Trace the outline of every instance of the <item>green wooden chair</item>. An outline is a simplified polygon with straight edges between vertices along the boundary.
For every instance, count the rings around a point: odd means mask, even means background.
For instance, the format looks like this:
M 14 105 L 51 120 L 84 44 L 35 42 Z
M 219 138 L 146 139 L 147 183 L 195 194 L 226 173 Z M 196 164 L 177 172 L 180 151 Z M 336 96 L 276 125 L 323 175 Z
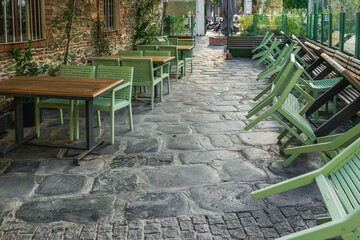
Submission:
M 316 140 L 316 144 L 301 146 L 290 148 L 285 149 L 284 152 L 286 155 L 295 154 L 301 154 L 306 153 L 317 152 L 320 156 L 323 162 L 327 163 L 345 147 L 346 147 L 360 137 L 360 124 L 356 125 L 344 133 L 331 135 L 322 137 L 318 137 Z
M 142 51 L 151 50 L 155 51 L 158 50 L 158 46 L 156 45 L 138 45 L 137 48 L 138 52 L 139 50 Z
M 264 51 L 262 55 L 257 54 L 252 57 L 252 59 L 255 59 L 260 58 L 254 63 L 253 67 L 257 67 L 259 64 L 263 62 L 267 64 L 270 64 L 276 61 L 276 55 L 280 52 L 282 51 L 278 50 L 278 46 L 282 43 L 280 42 L 282 41 L 275 39 L 270 46 L 268 50 Z
M 162 66 L 153 67 L 153 63 L 151 58 L 147 59 L 133 58 L 123 58 L 122 60 L 123 66 L 133 67 L 134 69 L 133 86 L 144 87 L 151 87 L 151 109 L 155 108 L 154 107 L 155 86 L 160 83 L 160 101 L 163 101 L 163 82 L 161 77 L 162 75 Z M 160 71 L 160 75 L 156 76 L 156 71 Z
M 118 58 L 110 58 L 96 57 L 91 58 L 92 66 L 95 66 L 95 76 L 97 76 L 97 67 L 101 65 L 106 66 L 116 66 L 120 67 L 120 62 Z
M 186 68 L 187 64 L 191 63 L 191 74 L 193 71 L 193 49 L 186 51 L 183 52 L 184 68 L 186 73 Z M 192 42 L 182 41 L 180 45 L 185 45 L 194 46 L 194 42 Z
M 159 43 L 156 45 L 173 45 L 171 42 L 167 37 L 163 36 L 156 36 L 155 38 L 157 43 Z
M 117 55 L 124 56 L 143 56 L 143 51 L 141 50 L 119 50 L 117 54 Z
M 162 71 L 162 79 L 167 79 L 167 82 L 168 94 L 170 94 L 170 62 L 167 63 L 162 65 L 163 70 Z M 144 51 L 144 56 L 171 56 L 171 52 L 169 51 Z
M 74 106 L 75 101 L 71 99 L 60 99 L 50 98 L 42 100 L 39 98 L 35 98 L 35 116 L 36 132 L 38 137 L 40 137 L 40 108 L 59 109 L 60 124 L 63 124 L 63 114 L 62 109 L 69 110 L 69 137 L 70 141 L 74 140 L 73 128 Z M 60 65 L 60 69 L 59 76 L 64 77 L 72 77 L 93 78 L 95 75 L 95 66 L 71 65 Z
M 179 45 L 178 42 L 178 38 L 167 38 L 168 40 L 171 44 L 172 45 Z
M 292 134 L 293 138 L 297 138 L 301 142 L 306 145 L 311 144 L 316 138 L 316 136 L 305 116 L 306 112 L 315 101 L 309 93 L 311 87 L 307 87 L 305 90 L 295 83 L 299 83 L 304 86 L 308 86 L 307 82 L 300 78 L 303 71 L 303 68 L 296 62 L 294 54 L 292 55 L 288 63 L 280 73 L 279 73 L 274 85 L 266 87 L 271 89 L 271 91 L 269 95 L 265 97 L 262 101 L 251 110 L 245 118 L 249 118 L 262 109 L 268 106 L 270 107 L 248 124 L 244 129 L 248 130 L 267 117 L 271 116 L 281 124 L 286 130 L 288 132 Z M 298 155 L 294 154 L 284 162 L 283 167 L 289 165 Z M 294 90 L 297 94 L 293 94 Z M 280 114 L 281 118 L 276 113 Z M 281 147 L 280 150 L 284 150 Z M 305 135 L 304 137 L 301 133 Z
M 266 78 L 271 77 L 278 73 L 281 70 L 292 54 L 296 55 L 300 50 L 300 49 L 301 48 L 297 47 L 297 43 L 292 43 L 292 44 L 284 46 L 276 60 L 276 61 L 266 67 L 266 69 L 258 75 L 256 80 L 261 80 Z
M 251 193 L 252 197 L 256 200 L 311 184 L 316 183 L 320 191 L 331 217 L 318 219 L 318 223 L 322 224 L 279 238 L 280 240 L 291 239 L 297 240 L 310 239 L 328 239 L 340 236 L 345 240 L 351 240 L 360 239 L 360 138 L 359 138 L 340 153 L 331 161 L 319 169 L 303 175 L 278 183 Z
M 266 33 L 262 41 L 256 48 L 252 50 L 252 53 L 255 53 L 259 51 L 266 51 L 268 49 L 268 45 L 272 44 L 271 43 L 271 38 L 273 37 L 274 33 L 266 32 Z
M 105 66 L 101 65 L 97 67 L 97 78 L 123 79 L 123 84 L 113 89 L 110 93 L 102 95 L 98 98 L 94 100 L 93 105 L 94 110 L 99 111 L 103 111 L 110 112 L 110 123 L 111 127 L 110 134 L 110 144 L 114 144 L 115 118 L 115 113 L 116 111 L 125 107 L 128 107 L 129 122 L 130 130 L 133 130 L 132 106 L 131 103 L 132 90 L 133 74 L 133 67 L 127 67 Z M 77 103 L 75 106 L 75 125 L 76 139 L 79 139 L 79 109 L 85 109 L 85 101 L 77 101 Z
M 159 50 L 162 51 L 169 51 L 171 52 L 171 56 L 173 56 L 176 58 L 170 62 L 170 67 L 175 66 L 176 70 L 176 80 L 178 79 L 178 75 L 179 69 L 180 67 L 182 70 L 181 72 L 184 77 L 185 73 L 185 65 L 184 60 L 181 60 L 179 56 L 178 47 L 176 46 L 159 46 Z

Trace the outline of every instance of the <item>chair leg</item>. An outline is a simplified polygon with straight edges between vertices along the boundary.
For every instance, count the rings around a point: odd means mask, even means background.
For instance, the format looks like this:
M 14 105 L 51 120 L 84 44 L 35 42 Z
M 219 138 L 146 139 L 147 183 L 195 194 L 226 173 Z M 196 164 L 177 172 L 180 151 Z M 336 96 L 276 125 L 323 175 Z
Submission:
M 155 108 L 154 107 L 154 95 L 155 87 L 154 84 L 151 88 L 151 109 Z
M 175 76 L 177 82 L 178 80 L 178 66 L 176 66 L 176 78 Z
M 168 94 L 170 94 L 170 76 L 169 74 L 167 81 Z
M 63 113 L 62 109 L 59 109 L 59 117 L 60 123 L 62 126 L 64 122 L 63 121 Z
M 115 116 L 115 111 L 112 109 L 110 112 L 110 122 L 111 126 L 110 135 L 110 144 L 114 144 L 114 132 L 115 118 L 114 114 Z
M 191 59 L 191 73 L 193 73 L 193 61 Z
M 247 130 L 251 129 L 253 127 L 258 123 L 267 117 L 275 111 L 274 107 L 272 107 L 270 108 L 255 119 L 246 126 L 245 127 L 244 129 Z
M 69 136 L 70 134 L 69 138 L 71 142 L 72 141 L 74 140 L 74 118 L 73 120 L 74 116 L 74 100 L 70 100 L 69 119 L 69 129 L 70 127 Z
M 100 111 L 96 111 L 97 117 L 97 121 L 98 127 L 101 127 L 101 118 Z
M 132 132 L 133 128 L 133 122 L 132 111 L 132 107 L 131 102 L 128 107 L 129 122 L 130 129 Z
M 39 104 L 39 98 L 36 98 L 35 101 L 35 117 L 36 131 L 37 137 L 40 137 L 40 108 L 38 104 Z
M 163 100 L 163 82 L 161 79 L 160 84 L 160 102 L 164 101 Z
M 75 138 L 76 140 L 79 139 L 79 110 L 75 104 Z

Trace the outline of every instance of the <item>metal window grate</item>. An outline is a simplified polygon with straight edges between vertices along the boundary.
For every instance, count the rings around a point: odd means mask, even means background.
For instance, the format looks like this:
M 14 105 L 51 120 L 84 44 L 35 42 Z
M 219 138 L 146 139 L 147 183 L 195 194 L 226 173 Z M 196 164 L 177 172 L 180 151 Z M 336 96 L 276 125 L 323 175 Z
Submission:
M 120 12 L 119 5 L 119 0 L 104 0 L 104 7 L 103 5 L 104 13 L 104 30 L 107 31 L 113 31 L 118 29 L 119 27 L 119 23 L 116 21 L 119 21 Z
M 45 38 L 44 29 L 44 5 L 43 0 L 0 0 L 0 44 L 23 42 L 30 40 L 39 40 Z

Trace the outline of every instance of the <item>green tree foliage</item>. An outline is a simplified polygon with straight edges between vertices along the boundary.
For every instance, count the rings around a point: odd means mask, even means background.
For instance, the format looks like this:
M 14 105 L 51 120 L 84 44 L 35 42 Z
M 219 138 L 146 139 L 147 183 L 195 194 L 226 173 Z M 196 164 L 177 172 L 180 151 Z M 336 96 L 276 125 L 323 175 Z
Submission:
M 303 9 L 308 7 L 308 0 L 283 0 L 283 8 L 286 9 Z

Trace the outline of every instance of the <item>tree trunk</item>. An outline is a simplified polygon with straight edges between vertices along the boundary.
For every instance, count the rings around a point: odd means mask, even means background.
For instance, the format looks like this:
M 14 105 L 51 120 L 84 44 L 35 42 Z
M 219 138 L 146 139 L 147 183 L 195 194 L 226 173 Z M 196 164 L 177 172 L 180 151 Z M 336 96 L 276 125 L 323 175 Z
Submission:
M 69 56 L 69 52 L 71 41 L 71 37 L 72 27 L 74 15 L 76 0 L 69 0 L 69 6 L 71 9 L 71 16 L 69 19 L 67 24 L 65 28 L 66 34 L 66 39 L 67 39 L 65 52 L 64 59 L 64 64 L 67 64 L 68 56 Z

